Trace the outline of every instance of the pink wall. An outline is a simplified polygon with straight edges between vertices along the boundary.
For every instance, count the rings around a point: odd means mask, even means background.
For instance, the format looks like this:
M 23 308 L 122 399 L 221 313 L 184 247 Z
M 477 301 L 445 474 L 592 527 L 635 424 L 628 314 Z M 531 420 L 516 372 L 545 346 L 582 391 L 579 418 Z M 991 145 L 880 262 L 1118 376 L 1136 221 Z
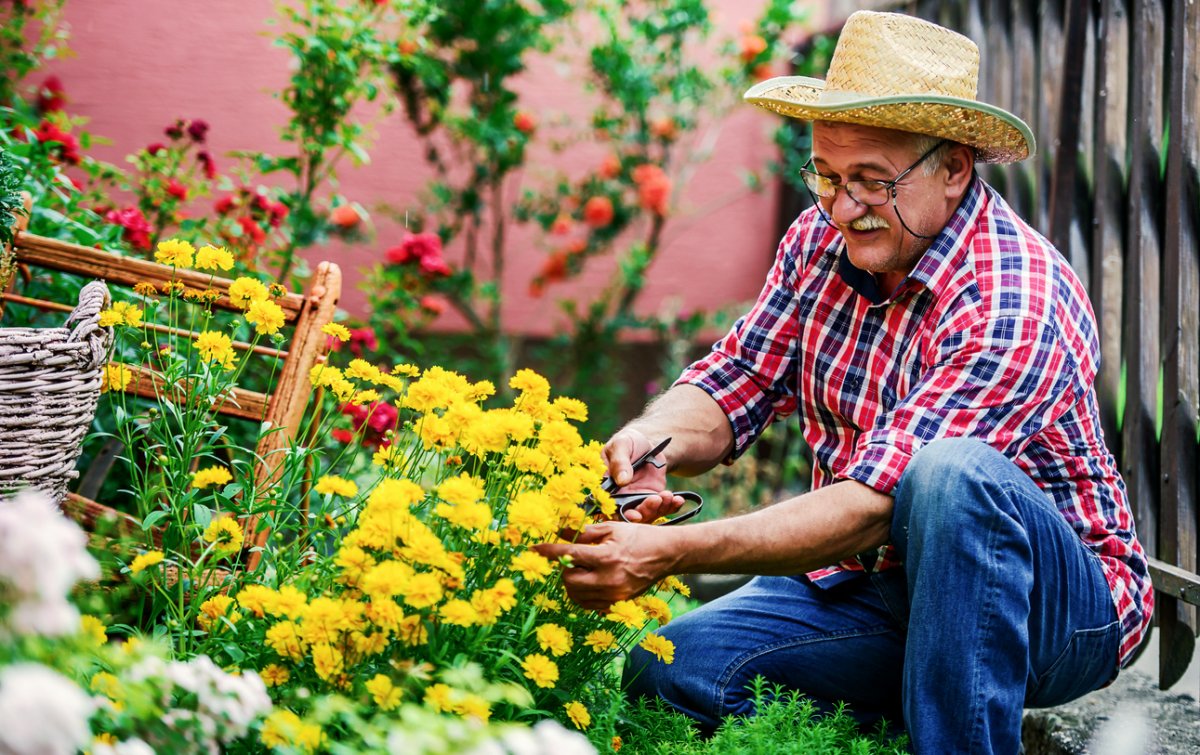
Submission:
M 265 20 L 274 14 L 272 0 L 209 0 L 199 3 L 152 0 L 70 0 L 66 15 L 75 56 L 52 67 L 68 89 L 70 112 L 91 118 L 88 130 L 113 142 L 93 150 L 98 157 L 114 161 L 160 138 L 162 127 L 179 117 L 204 119 L 210 123 L 209 142 L 220 169 L 231 164 L 224 154 L 237 149 L 287 153 L 276 136 L 288 113 L 271 95 L 287 83 L 289 59 L 285 51 L 273 46 Z M 755 195 L 742 190 L 741 172 L 762 165 L 772 149 L 769 139 L 772 117 L 740 103 L 718 128 L 711 158 L 681 188 L 664 246 L 638 307 L 642 314 L 668 309 L 714 308 L 754 298 L 777 244 L 774 188 Z M 527 296 L 528 283 L 543 262 L 544 248 L 529 232 L 516 232 L 505 278 L 506 318 L 509 328 L 533 335 L 548 335 L 563 326 L 557 300 L 573 296 L 586 299 L 608 280 L 612 259 L 595 259 L 578 281 L 549 287 L 540 299 Z M 413 206 L 427 177 L 416 143 L 400 114 L 380 123 L 370 165 L 355 168 L 346 162 L 340 172 L 342 193 L 369 208 L 382 202 L 397 207 Z M 547 124 L 559 113 L 580 114 L 588 111 L 578 71 L 544 60 L 535 62 L 523 85 L 525 106 Z M 308 258 L 337 260 L 349 278 L 342 305 L 355 315 L 362 312 L 365 298 L 357 288 L 362 270 L 402 237 L 404 229 L 376 215 L 376 237 L 371 244 L 313 249 Z M 764 2 L 715 1 L 720 25 L 730 33 L 757 12 Z M 576 175 L 595 168 L 604 152 L 599 148 L 563 164 L 558 156 L 537 155 L 530 165 L 559 165 Z

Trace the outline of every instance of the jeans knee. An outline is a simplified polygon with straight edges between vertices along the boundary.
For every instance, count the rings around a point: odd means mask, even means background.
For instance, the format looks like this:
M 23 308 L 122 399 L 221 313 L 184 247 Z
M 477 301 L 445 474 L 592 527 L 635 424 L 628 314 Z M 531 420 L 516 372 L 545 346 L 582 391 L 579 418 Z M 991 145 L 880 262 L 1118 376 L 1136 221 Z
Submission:
M 895 490 L 895 503 L 892 539 L 902 546 L 906 543 L 909 530 L 915 527 L 940 529 L 960 526 L 973 515 L 968 504 L 977 497 L 969 494 L 972 488 L 987 480 L 988 474 L 985 470 L 989 462 L 1000 456 L 998 452 L 983 442 L 973 438 L 943 438 L 931 442 L 917 451 L 910 461 Z

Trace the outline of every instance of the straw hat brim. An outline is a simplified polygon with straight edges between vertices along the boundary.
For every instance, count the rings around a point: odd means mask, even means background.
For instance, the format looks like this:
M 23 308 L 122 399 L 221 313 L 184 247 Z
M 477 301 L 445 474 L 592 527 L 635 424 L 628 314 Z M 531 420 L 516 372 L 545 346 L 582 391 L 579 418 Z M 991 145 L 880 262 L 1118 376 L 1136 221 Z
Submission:
M 809 77 L 796 76 L 773 78 L 755 85 L 744 94 L 745 101 L 786 116 L 808 121 L 819 120 L 842 122 L 923 134 L 952 140 L 975 148 L 979 163 L 1009 163 L 1024 160 L 1034 154 L 1035 142 L 1031 129 L 1020 118 L 1000 108 L 985 103 L 948 96 L 922 94 L 873 97 L 849 92 L 826 92 L 824 80 Z

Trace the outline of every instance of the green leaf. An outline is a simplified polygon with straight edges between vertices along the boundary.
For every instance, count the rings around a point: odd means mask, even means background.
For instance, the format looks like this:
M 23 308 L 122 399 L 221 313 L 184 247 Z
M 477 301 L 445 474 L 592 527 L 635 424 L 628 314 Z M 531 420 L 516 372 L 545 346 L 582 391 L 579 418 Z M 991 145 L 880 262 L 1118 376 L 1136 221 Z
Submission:
M 141 526 L 143 531 L 147 531 L 156 525 L 167 516 L 167 512 L 162 510 L 158 510 L 150 513 L 143 519 Z

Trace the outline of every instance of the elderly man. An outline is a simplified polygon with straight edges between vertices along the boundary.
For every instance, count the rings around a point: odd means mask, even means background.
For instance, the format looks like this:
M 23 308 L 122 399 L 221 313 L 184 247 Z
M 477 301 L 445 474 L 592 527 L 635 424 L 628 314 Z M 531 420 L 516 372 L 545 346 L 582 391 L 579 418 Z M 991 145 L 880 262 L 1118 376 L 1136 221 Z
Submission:
M 634 692 L 659 696 L 710 729 L 730 714 L 753 714 L 746 686 L 759 675 L 828 705 L 845 700 L 859 720 L 902 719 L 918 753 L 1017 752 L 1023 707 L 1056 705 L 1110 683 L 1140 643 L 1152 614 L 1152 592 L 1122 482 L 1102 436 L 1093 384 L 1099 355 L 1094 317 L 1080 282 L 1064 259 L 975 174 L 974 164 L 1024 160 L 1034 149 L 1030 129 L 1014 115 L 976 100 L 978 52 L 973 43 L 952 31 L 903 15 L 860 12 L 846 23 L 825 81 L 794 76 L 762 82 L 747 93 L 747 101 L 813 123 L 812 157 L 803 175 L 817 202 L 789 228 L 756 306 L 664 395 L 608 442 L 604 457 L 621 490 L 651 493 L 626 519 L 645 523 L 676 510 L 682 500 L 666 489 L 665 470 L 692 475 L 741 455 L 769 423 L 798 411 L 814 459 L 813 491 L 741 517 L 674 528 L 613 521 L 589 527 L 575 544 L 541 545 L 543 554 L 574 558 L 564 577 L 571 598 L 593 610 L 637 594 L 669 574 L 709 572 L 763 574 L 738 591 L 681 617 L 662 631 L 677 647 L 673 665 L 648 663 L 645 651 L 633 650 L 626 669 Z M 631 461 L 668 437 L 664 467 L 631 468 Z

